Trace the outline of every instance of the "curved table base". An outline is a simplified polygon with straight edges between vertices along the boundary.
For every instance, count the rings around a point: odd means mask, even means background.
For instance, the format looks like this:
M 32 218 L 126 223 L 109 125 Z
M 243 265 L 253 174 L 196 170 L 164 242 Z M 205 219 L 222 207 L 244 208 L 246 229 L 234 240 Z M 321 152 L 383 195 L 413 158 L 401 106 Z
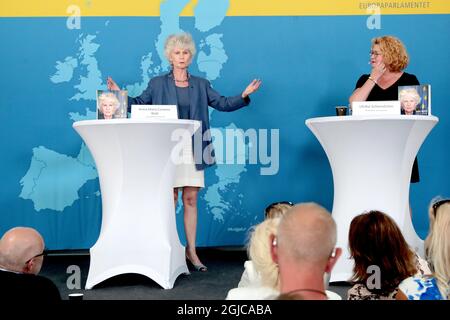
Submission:
M 186 266 L 181 266 L 171 274 L 169 274 L 169 277 L 162 277 L 160 272 L 151 268 L 147 267 L 143 265 L 123 265 L 115 267 L 110 267 L 102 272 L 97 271 L 95 274 L 90 268 L 89 273 L 89 277 L 85 287 L 86 290 L 92 289 L 96 285 L 110 278 L 118 275 L 132 273 L 144 275 L 153 280 L 164 289 L 172 289 L 176 280 L 180 274 L 190 274 Z
M 74 126 L 86 143 L 94 158 L 98 169 L 103 209 L 101 229 L 98 240 L 90 250 L 91 259 L 86 289 L 90 289 L 97 284 L 113 276 L 126 273 L 137 273 L 147 276 L 166 289 L 172 288 L 177 277 L 183 273 L 189 273 L 186 263 L 185 249 L 180 242 L 177 231 L 173 198 L 173 185 L 175 170 L 172 152 L 177 144 L 182 142 L 174 137 L 174 132 L 181 130 L 187 134 L 188 139 L 200 125 L 197 121 L 187 120 L 154 121 L 150 120 L 117 119 L 113 120 L 91 120 L 76 122 Z
M 412 223 L 409 207 L 409 191 L 411 171 L 414 159 L 421 145 L 438 120 L 435 116 L 349 116 L 347 117 L 330 117 L 307 119 L 306 124 L 318 139 L 328 157 L 332 171 L 334 187 L 334 196 L 332 213 L 337 225 L 337 246 L 342 248 L 343 254 L 334 267 L 330 281 L 348 281 L 352 275 L 353 261 L 350 257 L 348 249 L 348 236 L 351 220 L 357 215 L 369 210 L 378 210 L 390 215 L 401 229 L 406 240 L 413 249 L 423 255 L 423 242 L 418 236 Z

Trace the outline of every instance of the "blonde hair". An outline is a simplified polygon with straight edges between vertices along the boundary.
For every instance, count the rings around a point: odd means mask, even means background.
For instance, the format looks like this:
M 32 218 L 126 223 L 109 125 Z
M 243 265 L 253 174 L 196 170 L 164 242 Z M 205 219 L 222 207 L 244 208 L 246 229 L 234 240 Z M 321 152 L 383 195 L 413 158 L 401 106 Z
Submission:
M 196 50 L 194 42 L 191 35 L 188 33 L 182 33 L 178 34 L 173 34 L 169 36 L 166 40 L 164 48 L 164 53 L 167 59 L 170 61 L 170 55 L 173 50 L 177 47 L 184 49 L 186 49 L 190 52 L 191 56 L 191 60 L 192 59 L 196 52 Z
M 421 98 L 416 89 L 412 88 L 408 88 L 400 91 L 399 96 L 399 100 L 402 101 L 406 98 L 409 97 L 413 98 L 416 102 L 416 105 L 420 103 L 421 99 Z
M 271 205 L 269 206 L 267 210 L 266 208 L 265 215 L 265 219 L 280 218 L 291 208 L 293 207 L 293 205 L 286 203 L 277 203 L 273 205 Z
M 272 288 L 278 289 L 279 285 L 279 272 L 278 265 L 272 260 L 271 253 L 270 235 L 276 235 L 278 226 L 281 218 L 274 218 L 272 219 L 267 219 L 255 227 L 251 236 L 248 251 L 249 256 L 253 263 L 256 270 L 261 275 L 261 283 Z
M 117 109 L 120 103 L 117 97 L 114 93 L 110 92 L 107 92 L 100 94 L 99 98 L 98 98 L 100 106 L 100 110 L 102 105 L 104 101 L 110 101 L 114 102 L 115 109 Z
M 394 72 L 399 72 L 405 69 L 409 62 L 409 57 L 407 53 L 406 49 L 402 42 L 398 38 L 391 36 L 383 36 L 372 39 L 372 47 L 377 44 L 380 48 L 381 52 L 383 56 L 383 61 L 389 71 Z
M 430 231 L 425 241 L 425 250 L 427 259 L 430 263 L 435 278 L 436 278 L 439 289 L 443 297 L 450 300 L 450 217 L 450 202 L 444 203 L 437 208 L 436 213 L 432 205 L 438 201 L 434 200 L 429 208 L 430 226 Z

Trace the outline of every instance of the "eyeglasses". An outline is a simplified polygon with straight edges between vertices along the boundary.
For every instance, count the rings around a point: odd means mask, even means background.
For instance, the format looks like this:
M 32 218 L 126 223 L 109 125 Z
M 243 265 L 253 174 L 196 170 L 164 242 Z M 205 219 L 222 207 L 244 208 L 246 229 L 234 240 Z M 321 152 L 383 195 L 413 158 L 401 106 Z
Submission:
M 372 56 L 372 55 L 377 56 L 379 56 L 383 54 L 372 50 L 370 52 L 369 50 L 369 55 Z
M 446 203 L 450 203 L 450 199 L 442 199 L 444 200 L 440 200 L 436 202 L 432 205 L 434 215 L 436 218 L 436 213 L 438 208 L 442 205 Z
M 279 201 L 281 202 L 276 202 L 271 204 L 265 208 L 265 214 L 266 218 L 268 216 L 270 212 L 275 206 L 284 204 L 285 205 L 291 206 L 291 207 L 295 205 L 292 202 L 288 201 Z
M 25 264 L 27 264 L 32 260 L 36 258 L 41 256 L 43 257 L 48 256 L 48 250 L 44 249 L 42 253 L 36 255 L 28 260 L 27 260 Z

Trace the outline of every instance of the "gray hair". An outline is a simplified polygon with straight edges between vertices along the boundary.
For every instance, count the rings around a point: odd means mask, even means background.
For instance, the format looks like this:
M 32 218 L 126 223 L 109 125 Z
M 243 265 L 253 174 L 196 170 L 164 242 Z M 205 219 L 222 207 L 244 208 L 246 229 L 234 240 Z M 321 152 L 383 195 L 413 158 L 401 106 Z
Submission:
M 173 34 L 169 36 L 166 40 L 164 48 L 164 52 L 167 59 L 170 61 L 170 54 L 174 49 L 175 47 L 179 47 L 183 49 L 187 49 L 191 54 L 191 58 L 195 55 L 196 51 L 195 45 L 191 35 L 188 33 L 181 33 L 179 34 Z
M 401 90 L 399 94 L 399 100 L 402 101 L 408 97 L 410 97 L 416 101 L 416 104 L 420 103 L 421 99 L 420 95 L 418 93 L 415 88 L 408 88 Z
M 113 92 L 104 92 L 100 94 L 98 98 L 100 105 L 105 101 L 112 101 L 114 104 L 115 109 L 117 109 L 120 104 L 120 102 L 117 97 Z

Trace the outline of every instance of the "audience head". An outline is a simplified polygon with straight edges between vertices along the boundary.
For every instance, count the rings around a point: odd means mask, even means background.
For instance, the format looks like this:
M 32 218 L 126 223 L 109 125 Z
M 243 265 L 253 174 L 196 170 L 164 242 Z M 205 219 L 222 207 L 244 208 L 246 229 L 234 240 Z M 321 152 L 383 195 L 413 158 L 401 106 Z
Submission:
M 383 58 L 383 62 L 388 70 L 392 72 L 399 72 L 405 69 L 409 62 L 409 58 L 405 47 L 401 41 L 397 38 L 392 36 L 383 36 L 372 39 L 372 51 L 380 51 Z
M 252 233 L 248 250 L 249 256 L 252 261 L 256 271 L 260 274 L 262 285 L 277 289 L 279 288 L 279 274 L 278 265 L 272 260 L 270 252 L 271 248 L 270 237 L 277 234 L 277 228 L 281 218 L 274 218 L 272 219 L 267 219 L 255 227 Z
M 277 202 L 273 203 L 266 207 L 265 212 L 265 219 L 269 219 L 274 218 L 281 217 L 294 205 L 292 202 L 286 201 L 280 201 L 282 202 Z
M 354 259 L 354 274 L 352 280 L 359 283 L 367 284 L 367 280 L 373 274 L 367 271 L 369 266 L 375 266 L 379 267 L 381 275 L 380 288 L 368 288 L 369 291 L 381 294 L 388 294 L 394 290 L 399 284 L 404 279 L 415 274 L 417 271 L 414 252 L 410 249 L 401 232 L 394 220 L 383 212 L 377 211 L 372 211 L 358 215 L 354 218 L 350 224 L 349 237 L 349 249 L 351 257 Z
M 450 199 L 434 199 L 429 207 L 430 231 L 425 241 L 425 248 L 426 254 L 435 278 L 436 278 L 441 294 L 448 299 L 450 299 L 450 228 Z
M 118 99 L 114 93 L 110 92 L 106 92 L 99 95 L 99 108 L 103 115 L 105 119 L 112 119 L 114 115 L 120 104 L 119 100 Z
M 180 33 L 178 34 L 173 34 L 169 36 L 166 40 L 164 48 L 164 53 L 166 57 L 169 62 L 171 61 L 171 56 L 172 52 L 176 49 L 188 50 L 190 54 L 190 60 L 188 63 L 189 65 L 195 55 L 196 51 L 195 44 L 192 37 L 189 33 Z
M 314 203 L 304 203 L 293 206 L 283 217 L 280 222 L 278 229 L 278 235 L 272 237 L 272 258 L 278 263 L 280 271 L 280 285 L 282 293 L 301 289 L 316 290 L 324 290 L 323 278 L 325 273 L 330 273 L 341 253 L 341 249 L 335 249 L 336 239 L 336 225 L 329 212 L 324 208 Z M 315 287 L 304 288 L 300 288 L 298 284 L 307 282 Z M 309 277 L 305 281 L 304 277 Z
M 44 241 L 41 235 L 34 229 L 26 227 L 16 227 L 6 232 L 0 240 L 0 267 L 6 270 L 23 273 L 35 274 L 39 273 L 43 263 Z

